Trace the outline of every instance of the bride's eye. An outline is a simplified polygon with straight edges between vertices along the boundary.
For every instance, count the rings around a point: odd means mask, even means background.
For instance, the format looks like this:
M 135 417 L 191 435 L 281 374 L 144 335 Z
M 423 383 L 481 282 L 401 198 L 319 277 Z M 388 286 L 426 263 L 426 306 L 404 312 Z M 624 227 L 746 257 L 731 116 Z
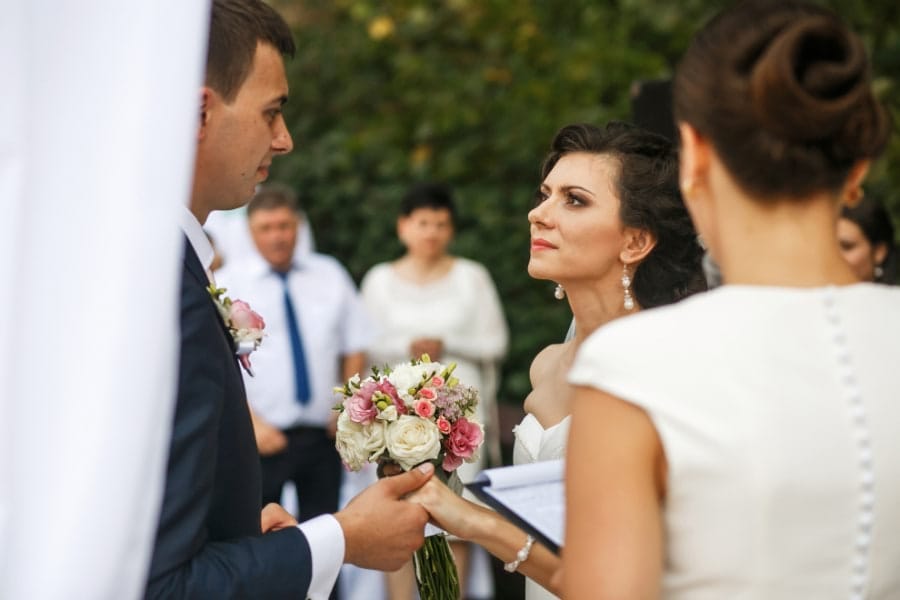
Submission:
M 543 190 L 539 188 L 535 190 L 533 195 L 532 208 L 536 207 L 546 200 L 548 198 L 548 194 L 543 191 Z
M 582 206 L 587 205 L 585 201 L 577 195 L 569 192 L 566 196 L 566 203 L 570 205 L 577 206 Z

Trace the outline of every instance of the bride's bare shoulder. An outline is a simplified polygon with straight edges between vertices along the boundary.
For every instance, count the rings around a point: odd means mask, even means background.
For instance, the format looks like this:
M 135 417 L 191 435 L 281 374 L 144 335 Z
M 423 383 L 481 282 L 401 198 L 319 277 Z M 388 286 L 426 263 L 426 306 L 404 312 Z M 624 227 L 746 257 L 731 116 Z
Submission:
M 567 345 L 565 342 L 559 344 L 552 344 L 542 349 L 535 357 L 532 362 L 529 373 L 531 384 L 533 389 L 538 386 L 541 381 L 546 380 L 548 372 L 554 372 Z

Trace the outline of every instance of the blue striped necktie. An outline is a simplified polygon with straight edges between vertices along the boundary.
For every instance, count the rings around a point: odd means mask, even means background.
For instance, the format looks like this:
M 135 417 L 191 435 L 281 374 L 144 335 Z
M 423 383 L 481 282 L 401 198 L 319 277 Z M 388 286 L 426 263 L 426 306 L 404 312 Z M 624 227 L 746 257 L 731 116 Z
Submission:
M 297 401 L 304 406 L 310 402 L 310 392 L 308 375 L 300 328 L 289 290 L 288 278 L 289 272 L 274 271 L 280 278 L 283 284 L 285 314 L 292 352 L 296 397 Z

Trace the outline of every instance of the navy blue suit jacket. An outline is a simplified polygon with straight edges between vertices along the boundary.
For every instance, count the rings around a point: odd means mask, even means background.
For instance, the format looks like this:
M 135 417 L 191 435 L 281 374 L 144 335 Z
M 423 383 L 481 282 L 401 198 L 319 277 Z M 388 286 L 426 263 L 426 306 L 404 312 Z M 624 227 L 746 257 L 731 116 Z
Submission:
M 178 389 L 164 495 L 146 594 L 146 598 L 304 598 L 311 578 L 311 555 L 304 535 L 295 527 L 263 535 L 260 528 L 261 483 L 259 459 L 240 371 L 235 357 L 231 339 L 207 289 L 208 279 L 192 247 L 186 242 L 182 280 L 180 312 L 181 339 Z

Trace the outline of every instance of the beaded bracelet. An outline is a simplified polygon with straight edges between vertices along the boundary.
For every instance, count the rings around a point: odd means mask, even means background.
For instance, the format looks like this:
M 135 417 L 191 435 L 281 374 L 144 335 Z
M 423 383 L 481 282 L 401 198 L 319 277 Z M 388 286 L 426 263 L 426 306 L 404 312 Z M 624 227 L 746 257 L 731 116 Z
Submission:
M 517 570 L 521 563 L 525 562 L 529 556 L 535 540 L 532 536 L 528 535 L 525 543 L 522 548 L 518 551 L 514 560 L 504 564 L 504 570 L 507 572 L 512 573 Z

